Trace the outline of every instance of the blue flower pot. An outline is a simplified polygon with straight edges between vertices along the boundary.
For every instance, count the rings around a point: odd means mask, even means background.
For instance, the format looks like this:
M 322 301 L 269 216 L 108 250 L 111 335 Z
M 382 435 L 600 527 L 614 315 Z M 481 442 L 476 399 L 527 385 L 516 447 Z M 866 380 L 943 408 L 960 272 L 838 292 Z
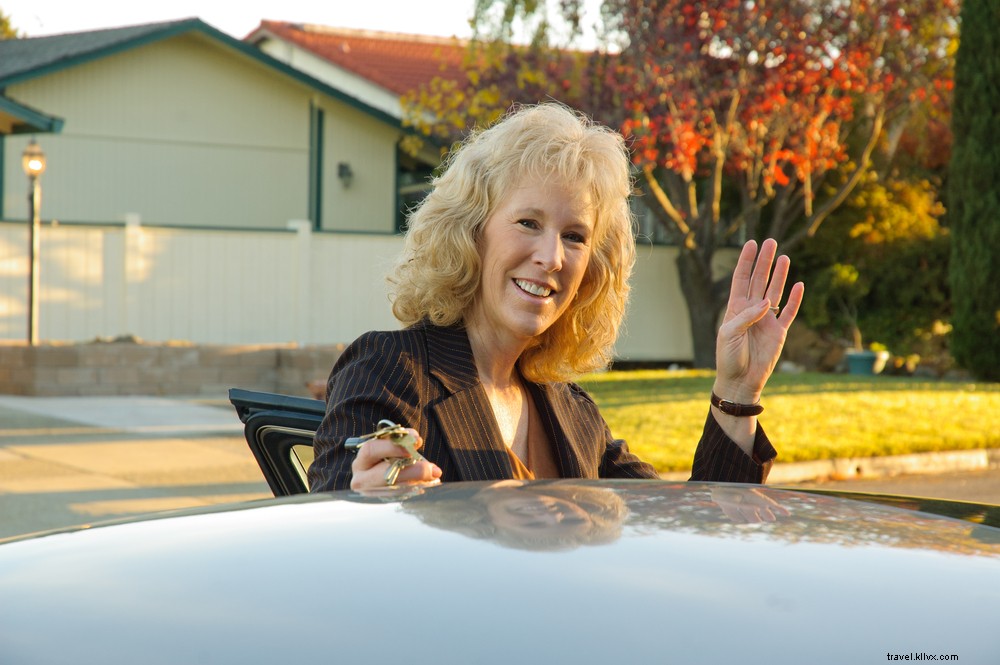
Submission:
M 877 351 L 865 350 L 863 351 L 847 351 L 848 372 L 851 374 L 866 375 L 871 375 L 880 374 L 884 369 L 890 357 L 889 351 Z
M 874 368 L 877 355 L 874 351 L 867 351 L 849 351 L 847 355 L 848 373 L 858 375 L 873 375 L 876 373 Z

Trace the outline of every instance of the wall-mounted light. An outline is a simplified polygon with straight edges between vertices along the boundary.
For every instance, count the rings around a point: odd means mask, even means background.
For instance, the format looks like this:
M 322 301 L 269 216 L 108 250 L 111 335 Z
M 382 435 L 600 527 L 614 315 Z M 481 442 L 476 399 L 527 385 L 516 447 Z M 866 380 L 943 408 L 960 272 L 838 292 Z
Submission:
M 341 181 L 344 187 L 346 188 L 350 187 L 354 174 L 350 164 L 347 162 L 339 162 L 337 169 L 337 176 Z

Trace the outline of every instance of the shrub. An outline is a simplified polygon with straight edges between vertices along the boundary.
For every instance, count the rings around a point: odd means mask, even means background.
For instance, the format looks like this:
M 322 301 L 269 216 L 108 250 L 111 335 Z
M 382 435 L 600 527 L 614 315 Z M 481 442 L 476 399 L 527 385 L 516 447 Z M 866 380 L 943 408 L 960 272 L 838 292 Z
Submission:
M 948 284 L 949 235 L 938 221 L 945 211 L 938 199 L 938 187 L 929 179 L 893 179 L 882 183 L 872 174 L 843 207 L 828 219 L 804 249 L 794 259 L 808 290 L 803 309 L 805 323 L 818 330 L 850 338 L 853 346 L 861 346 L 859 339 L 885 344 L 897 354 L 911 354 L 924 341 L 924 332 L 940 321 L 947 321 L 951 311 Z
M 1000 380 L 1000 276 L 1000 154 L 995 147 L 1000 132 L 1000 116 L 995 112 L 1000 104 L 1000 91 L 996 83 L 1000 75 L 1000 38 L 995 27 L 1000 21 L 1000 5 L 994 0 L 964 0 L 961 12 L 961 41 L 956 59 L 953 119 L 952 125 L 954 140 L 949 177 L 949 220 L 953 237 L 950 277 L 954 308 L 952 352 L 958 362 L 980 379 Z

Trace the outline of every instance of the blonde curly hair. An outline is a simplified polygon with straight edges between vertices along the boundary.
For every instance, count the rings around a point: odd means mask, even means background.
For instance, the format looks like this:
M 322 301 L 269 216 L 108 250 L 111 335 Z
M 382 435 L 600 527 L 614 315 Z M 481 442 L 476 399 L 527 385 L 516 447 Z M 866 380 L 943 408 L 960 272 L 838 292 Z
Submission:
M 566 312 L 525 351 L 519 362 L 522 373 L 534 382 L 564 381 L 608 365 L 624 314 L 630 289 L 629 278 L 635 261 L 634 220 L 627 202 L 632 190 L 628 154 L 622 135 L 559 103 L 514 107 L 492 127 L 474 132 L 446 159 L 442 173 L 433 180 L 433 189 L 408 218 L 404 249 L 389 279 L 394 315 L 407 327 L 425 319 L 442 327 L 461 322 L 479 293 L 481 278 L 480 240 L 486 220 L 506 196 L 528 178 L 540 182 L 563 183 L 589 190 L 594 203 L 595 219 L 590 260 L 577 296 Z

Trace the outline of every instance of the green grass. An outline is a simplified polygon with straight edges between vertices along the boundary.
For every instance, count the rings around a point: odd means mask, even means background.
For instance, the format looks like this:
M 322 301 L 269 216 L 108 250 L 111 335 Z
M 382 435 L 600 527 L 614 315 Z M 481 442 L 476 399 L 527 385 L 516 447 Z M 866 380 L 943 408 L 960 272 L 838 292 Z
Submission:
M 758 420 L 779 452 L 779 463 L 841 457 L 894 455 L 920 452 L 1000 447 L 1000 384 L 924 380 L 901 377 L 810 374 L 774 374 L 762 400 L 765 410 Z M 627 441 L 632 451 L 662 472 L 688 470 L 708 412 L 708 397 L 714 378 L 714 372 L 647 370 L 591 374 L 579 382 L 595 398 L 614 435 Z

